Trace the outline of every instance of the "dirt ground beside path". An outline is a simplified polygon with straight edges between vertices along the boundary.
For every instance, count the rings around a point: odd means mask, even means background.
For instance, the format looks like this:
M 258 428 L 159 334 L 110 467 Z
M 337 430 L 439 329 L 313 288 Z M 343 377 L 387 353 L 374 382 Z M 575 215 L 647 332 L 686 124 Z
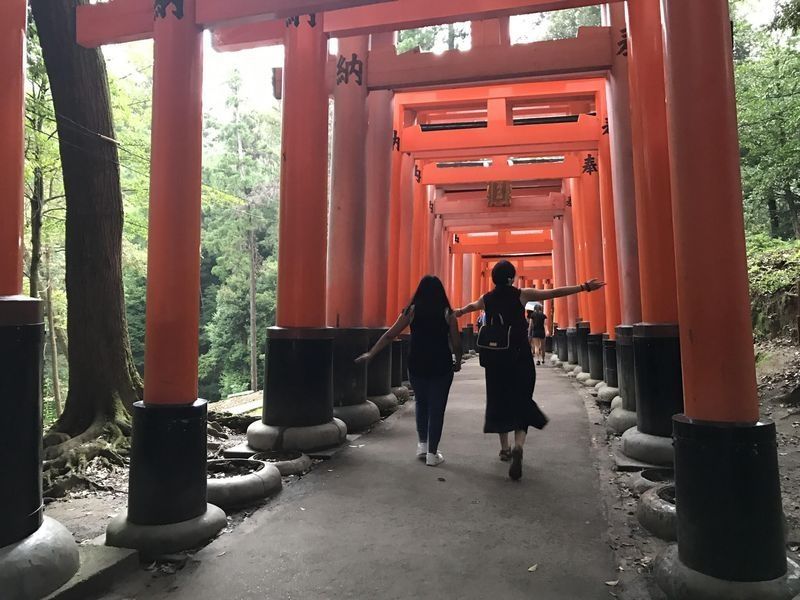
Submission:
M 609 591 L 609 596 L 626 600 L 663 600 L 664 596 L 655 584 L 651 576 L 654 559 L 668 545 L 653 536 L 639 525 L 636 515 L 638 497 L 631 490 L 636 473 L 616 472 L 610 444 L 614 437 L 606 432 L 604 422 L 609 410 L 599 408 L 588 390 L 573 383 L 577 391 L 583 395 L 592 430 L 592 442 L 597 453 L 602 493 L 609 519 L 609 543 L 615 553 L 620 580 Z M 758 388 L 762 417 L 773 420 L 776 424 L 779 462 L 784 511 L 787 523 L 787 555 L 800 562 L 800 463 L 800 347 L 786 340 L 759 343 L 755 347 Z

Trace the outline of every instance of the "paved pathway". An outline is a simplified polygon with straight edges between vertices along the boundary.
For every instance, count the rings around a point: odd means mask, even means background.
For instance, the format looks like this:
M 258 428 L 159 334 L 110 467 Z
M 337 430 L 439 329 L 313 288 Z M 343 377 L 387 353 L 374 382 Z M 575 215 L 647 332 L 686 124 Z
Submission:
M 444 438 L 440 447 L 447 461 L 435 469 L 416 460 L 413 403 L 383 425 L 342 452 L 293 485 L 231 533 L 224 535 L 197 555 L 197 559 L 174 577 L 153 578 L 149 573 L 137 573 L 103 598 L 120 599 L 268 599 L 272 600 L 361 599 L 589 600 L 610 598 L 604 581 L 616 579 L 611 552 L 604 539 L 607 524 L 603 515 L 583 402 L 569 383 L 550 368 L 540 366 L 536 397 L 552 421 L 544 432 L 532 431 L 526 450 L 523 479 L 512 483 L 507 477 L 507 463 L 499 462 L 497 436 L 482 435 L 484 374 L 474 359 L 456 377 L 446 417 Z

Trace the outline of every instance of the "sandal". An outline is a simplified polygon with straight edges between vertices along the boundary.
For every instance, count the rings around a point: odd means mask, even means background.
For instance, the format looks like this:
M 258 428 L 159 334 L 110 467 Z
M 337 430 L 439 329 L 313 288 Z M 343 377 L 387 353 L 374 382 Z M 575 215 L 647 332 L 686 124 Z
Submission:
M 499 452 L 499 456 L 501 461 L 505 462 L 509 462 L 511 459 L 511 450 L 509 449 L 504 449 Z

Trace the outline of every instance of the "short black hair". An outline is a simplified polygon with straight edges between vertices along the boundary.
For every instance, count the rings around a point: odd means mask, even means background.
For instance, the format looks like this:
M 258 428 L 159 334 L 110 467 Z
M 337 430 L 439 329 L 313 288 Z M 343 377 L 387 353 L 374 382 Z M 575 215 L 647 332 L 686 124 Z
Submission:
M 501 260 L 492 268 L 492 281 L 497 287 L 509 285 L 507 286 L 512 286 L 516 275 L 516 270 L 513 264 L 506 260 Z

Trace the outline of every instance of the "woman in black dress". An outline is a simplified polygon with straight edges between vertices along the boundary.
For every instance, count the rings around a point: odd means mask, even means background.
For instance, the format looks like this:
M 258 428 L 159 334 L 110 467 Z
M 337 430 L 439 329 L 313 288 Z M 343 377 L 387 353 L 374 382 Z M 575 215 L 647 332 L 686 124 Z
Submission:
M 411 330 L 411 342 L 408 367 L 411 383 L 414 390 L 418 438 L 417 457 L 425 460 L 428 466 L 437 466 L 445 460 L 438 450 L 443 428 L 444 415 L 454 371 L 460 371 L 462 355 L 461 340 L 456 321 L 442 283 L 436 276 L 426 275 L 420 282 L 412 300 L 399 316 L 395 323 L 368 352 L 357 358 L 356 363 L 369 361 L 409 326 Z
M 499 433 L 501 447 L 500 458 L 504 461 L 511 461 L 508 477 L 517 481 L 522 475 L 523 448 L 529 425 L 541 429 L 546 425 L 547 419 L 533 400 L 535 381 L 535 368 L 527 337 L 528 325 L 525 316 L 525 305 L 529 302 L 546 300 L 599 289 L 605 284 L 594 279 L 578 286 L 570 286 L 546 290 L 531 288 L 520 289 L 513 286 L 516 275 L 515 267 L 506 260 L 497 263 L 492 271 L 493 290 L 470 304 L 455 311 L 456 317 L 478 310 L 485 310 L 488 324 L 502 316 L 502 322 L 510 327 L 510 345 L 504 360 L 485 369 L 487 396 L 484 433 Z M 514 448 L 510 449 L 508 435 L 509 431 L 514 431 Z

